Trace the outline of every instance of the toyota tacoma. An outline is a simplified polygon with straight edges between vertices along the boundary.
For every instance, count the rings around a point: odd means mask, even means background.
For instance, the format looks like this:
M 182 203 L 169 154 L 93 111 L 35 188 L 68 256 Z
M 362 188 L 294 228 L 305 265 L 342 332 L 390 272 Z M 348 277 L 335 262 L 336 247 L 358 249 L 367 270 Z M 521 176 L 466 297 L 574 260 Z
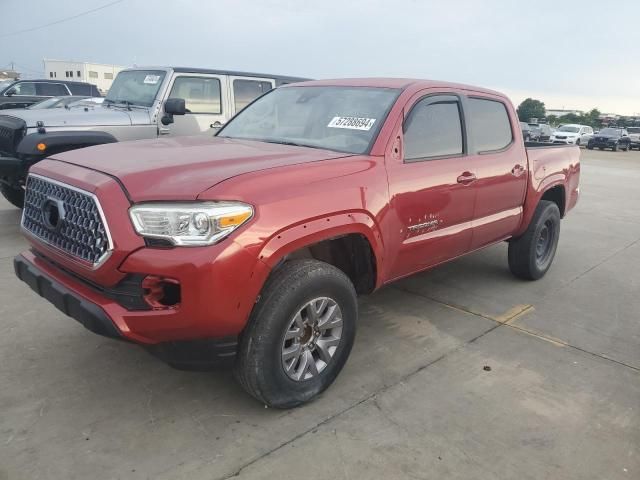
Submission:
M 505 95 L 481 88 L 433 81 L 397 79 L 348 79 L 307 82 L 280 87 L 255 100 L 213 137 L 183 137 L 116 143 L 54 155 L 30 168 L 21 227 L 31 247 L 14 259 L 16 275 L 59 309 L 96 333 L 139 344 L 177 368 L 200 368 L 229 364 L 246 391 L 268 406 L 287 408 L 308 402 L 328 387 L 343 368 L 354 342 L 358 312 L 357 295 L 371 293 L 385 284 L 499 242 L 508 241 L 508 266 L 516 277 L 535 281 L 550 269 L 558 243 L 561 219 L 576 205 L 579 193 L 579 148 L 565 145 L 525 147 L 516 112 Z

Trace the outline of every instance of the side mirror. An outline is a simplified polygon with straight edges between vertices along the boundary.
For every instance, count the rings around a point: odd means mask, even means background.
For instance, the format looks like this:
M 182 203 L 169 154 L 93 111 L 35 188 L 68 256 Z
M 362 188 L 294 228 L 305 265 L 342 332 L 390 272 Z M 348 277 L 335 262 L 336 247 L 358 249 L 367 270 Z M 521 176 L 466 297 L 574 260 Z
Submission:
M 5 94 L 6 96 L 10 97 L 17 93 L 16 89 L 14 88 L 10 88 Z
M 164 107 L 165 115 L 161 119 L 161 123 L 166 126 L 174 123 L 173 115 L 183 115 L 186 113 L 185 100 L 181 98 L 171 98 L 166 100 Z
M 166 100 L 164 107 L 165 113 L 169 115 L 184 115 L 186 112 L 185 100 L 181 98 L 171 98 Z

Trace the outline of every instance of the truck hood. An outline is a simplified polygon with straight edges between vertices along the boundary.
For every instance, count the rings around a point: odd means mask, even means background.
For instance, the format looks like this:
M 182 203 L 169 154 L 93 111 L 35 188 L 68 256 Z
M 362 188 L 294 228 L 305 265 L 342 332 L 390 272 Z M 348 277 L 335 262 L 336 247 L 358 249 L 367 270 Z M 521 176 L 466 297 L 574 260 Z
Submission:
M 45 127 L 72 127 L 95 126 L 112 126 L 131 125 L 132 121 L 128 111 L 117 108 L 108 108 L 101 106 L 90 108 L 86 111 L 82 108 L 63 109 L 65 108 L 43 109 L 32 110 L 26 109 L 22 109 L 0 110 L 0 115 L 8 115 L 24 120 L 28 128 L 32 128 L 36 127 L 36 122 L 42 121 Z
M 565 136 L 569 138 L 577 137 L 581 135 L 580 134 L 575 132 L 567 132 L 557 131 L 552 134 L 553 135 L 558 136 Z
M 313 148 L 281 145 L 261 142 L 226 138 L 196 136 L 137 141 L 96 146 L 53 155 L 53 159 L 95 170 L 117 178 L 127 191 L 133 202 L 160 200 L 195 200 L 200 193 L 227 179 L 243 174 L 267 169 L 349 156 L 349 154 Z

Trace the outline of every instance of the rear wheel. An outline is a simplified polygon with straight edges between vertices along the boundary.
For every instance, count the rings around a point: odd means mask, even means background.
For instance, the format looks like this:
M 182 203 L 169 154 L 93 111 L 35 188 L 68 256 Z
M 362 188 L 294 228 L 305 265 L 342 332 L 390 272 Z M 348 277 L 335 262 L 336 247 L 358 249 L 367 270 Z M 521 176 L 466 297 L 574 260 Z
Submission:
M 236 378 L 248 393 L 266 405 L 278 408 L 291 408 L 312 400 L 333 383 L 349 356 L 355 337 L 357 310 L 357 302 L 355 290 L 349 278 L 340 270 L 326 263 L 314 260 L 295 260 L 286 263 L 272 275 L 265 286 L 251 316 L 241 340 L 235 370 Z
M 24 205 L 24 200 L 25 192 L 23 188 L 19 187 L 14 187 L 6 184 L 0 181 L 0 191 L 5 198 L 9 202 L 16 207 L 22 209 Z
M 542 200 L 538 205 L 529 226 L 524 234 L 517 239 L 510 241 L 508 249 L 508 261 L 511 272 L 517 277 L 530 280 L 536 280 L 545 275 L 552 263 L 556 252 L 560 231 L 560 212 L 558 206 L 553 202 Z

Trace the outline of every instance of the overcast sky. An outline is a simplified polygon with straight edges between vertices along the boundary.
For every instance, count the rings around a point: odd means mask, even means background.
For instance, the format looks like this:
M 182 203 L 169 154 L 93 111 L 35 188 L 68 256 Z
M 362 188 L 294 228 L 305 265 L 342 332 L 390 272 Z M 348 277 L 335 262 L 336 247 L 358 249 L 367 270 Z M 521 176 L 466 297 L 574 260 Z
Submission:
M 607 113 L 640 114 L 640 0 L 597 1 L 499 0 L 315 0 L 191 0 L 177 1 L 125 0 L 96 12 L 29 33 L 7 34 L 52 22 L 107 4 L 115 0 L 69 0 L 54 2 L 47 0 L 0 0 L 4 20 L 0 35 L 0 68 L 14 61 L 26 74 L 42 73 L 42 58 L 47 58 L 127 65 L 174 65 L 220 68 L 323 78 L 357 76 L 386 76 L 442 79 L 493 88 L 507 93 L 516 104 L 528 96 L 544 101 L 547 108 L 588 109 L 596 107 Z

